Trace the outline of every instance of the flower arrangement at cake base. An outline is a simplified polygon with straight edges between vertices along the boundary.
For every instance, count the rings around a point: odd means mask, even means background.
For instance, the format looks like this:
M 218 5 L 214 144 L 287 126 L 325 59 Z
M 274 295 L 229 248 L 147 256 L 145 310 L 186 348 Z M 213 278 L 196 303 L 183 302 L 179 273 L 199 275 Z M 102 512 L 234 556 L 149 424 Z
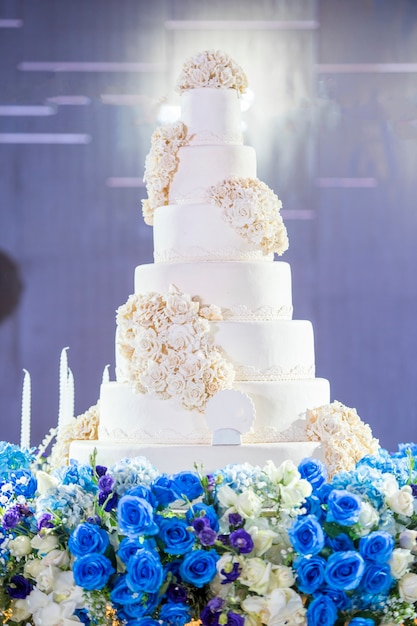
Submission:
M 313 626 L 399 624 L 413 624 L 417 618 L 417 471 L 415 467 L 417 445 L 402 445 L 393 456 L 383 449 L 361 459 L 353 470 L 341 471 L 329 478 L 324 464 L 314 459 L 306 459 L 297 467 L 289 460 L 277 467 L 271 460 L 261 468 L 246 464 L 228 466 L 208 475 L 197 469 L 172 475 L 161 474 L 144 457 L 124 460 L 111 467 L 73 463 L 50 472 L 37 468 L 34 452 L 4 442 L 0 444 L 0 608 L 3 624 L 45 626 L 84 624 L 103 626 L 147 626 L 191 624 L 245 626 L 309 624 Z

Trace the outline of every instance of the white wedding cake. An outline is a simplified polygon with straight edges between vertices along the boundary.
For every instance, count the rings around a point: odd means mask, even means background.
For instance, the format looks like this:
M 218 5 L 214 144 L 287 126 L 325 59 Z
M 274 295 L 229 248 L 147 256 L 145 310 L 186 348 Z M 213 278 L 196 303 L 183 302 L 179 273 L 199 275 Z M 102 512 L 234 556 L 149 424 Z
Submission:
M 255 150 L 243 144 L 241 117 L 241 97 L 247 86 L 245 73 L 230 57 L 219 51 L 205 51 L 186 62 L 177 85 L 181 95 L 181 121 L 155 130 L 145 169 L 148 198 L 143 204 L 144 219 L 154 231 L 154 263 L 136 267 L 134 293 L 117 312 L 116 353 L 116 382 L 103 382 L 100 393 L 98 440 L 71 442 L 70 457 L 86 462 L 95 448 L 99 464 L 109 464 L 125 457 L 145 455 L 162 471 L 173 472 L 202 464 L 207 471 L 234 462 L 260 464 L 271 458 L 276 465 L 288 458 L 296 462 L 307 456 L 321 456 L 320 442 L 307 440 L 304 424 L 306 410 L 330 403 L 329 381 L 316 377 L 313 329 L 310 321 L 292 320 L 291 270 L 287 262 L 274 261 L 274 254 L 281 255 L 288 247 L 287 233 L 280 214 L 281 203 L 271 189 L 257 178 Z

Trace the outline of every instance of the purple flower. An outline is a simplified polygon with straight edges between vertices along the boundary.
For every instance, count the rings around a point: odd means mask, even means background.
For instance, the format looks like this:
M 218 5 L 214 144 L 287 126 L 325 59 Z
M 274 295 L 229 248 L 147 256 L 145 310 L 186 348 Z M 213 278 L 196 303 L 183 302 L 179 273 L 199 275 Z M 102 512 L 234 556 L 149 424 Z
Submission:
M 3 517 L 2 524 L 5 529 L 10 529 L 14 528 L 18 525 L 21 520 L 21 514 L 18 505 L 13 506 L 5 512 Z
M 198 537 L 201 544 L 205 546 L 209 546 L 214 544 L 216 540 L 217 536 L 217 533 L 212 529 L 208 527 L 205 527 L 199 534 L 198 532 Z
M 251 536 L 248 532 L 243 529 L 239 529 L 234 531 L 230 534 L 230 544 L 233 548 L 237 549 L 239 553 L 244 554 L 248 554 L 253 550 L 254 546 L 253 541 Z
M 241 516 L 239 513 L 230 513 L 229 516 L 229 524 L 234 527 L 239 527 L 242 525 L 243 521 L 242 517 Z
M 243 616 L 232 611 L 230 611 L 227 615 L 227 619 L 226 626 L 243 626 L 245 621 Z
M 417 498 L 417 484 L 411 484 L 412 494 L 414 498 Z
M 100 491 L 109 493 L 112 491 L 114 483 L 114 479 L 109 475 L 107 474 L 100 477 L 98 482 L 98 486 Z
M 104 476 L 105 475 L 107 471 L 107 467 L 99 465 L 98 464 L 95 468 L 96 474 L 100 477 Z
M 224 578 L 221 583 L 222 585 L 231 583 L 232 582 L 236 580 L 239 576 L 241 572 L 241 569 L 239 563 L 235 562 L 234 561 L 231 571 L 227 571 L 223 568 L 220 572 L 221 574 Z
M 188 598 L 186 588 L 179 584 L 173 583 L 168 586 L 167 592 L 167 596 L 170 601 L 178 603 L 186 603 Z
M 112 493 L 100 492 L 99 494 L 98 501 L 100 506 L 103 506 L 105 511 L 109 512 L 116 508 L 119 500 L 119 497 L 117 493 Z
M 31 587 L 30 583 L 27 579 L 20 575 L 16 575 L 11 578 L 11 584 L 7 587 L 7 591 L 10 597 L 16 599 L 24 599 L 29 595 L 31 591 Z
M 205 528 L 210 528 L 210 523 L 209 519 L 205 516 L 195 518 L 192 522 L 192 525 L 197 534 L 202 532 Z
M 44 513 L 38 518 L 37 523 L 37 527 L 38 531 L 42 529 L 43 528 L 53 528 L 54 525 L 52 521 L 53 517 L 52 514 L 48 513 Z

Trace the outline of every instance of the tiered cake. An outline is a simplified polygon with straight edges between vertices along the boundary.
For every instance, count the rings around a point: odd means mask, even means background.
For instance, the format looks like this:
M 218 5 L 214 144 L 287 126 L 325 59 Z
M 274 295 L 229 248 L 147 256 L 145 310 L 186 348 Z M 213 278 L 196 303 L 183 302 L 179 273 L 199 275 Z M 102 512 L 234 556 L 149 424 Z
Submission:
M 329 403 L 329 381 L 315 377 L 314 331 L 310 322 L 292 320 L 291 272 L 288 263 L 274 261 L 274 254 L 282 255 L 289 243 L 280 213 L 281 203 L 273 192 L 256 177 L 256 155 L 253 147 L 244 146 L 241 125 L 241 95 L 246 87 L 246 75 L 224 52 L 208 51 L 191 58 L 185 65 L 178 82 L 181 99 L 181 122 L 155 130 L 145 169 L 148 197 L 143 206 L 144 220 L 154 228 L 154 264 L 142 265 L 135 270 L 135 292 L 118 311 L 116 341 L 116 382 L 102 382 L 99 407 L 100 421 L 98 441 L 74 441 L 69 455 L 85 462 L 96 447 L 99 462 L 108 464 L 123 457 L 145 455 L 162 471 L 174 472 L 202 462 L 206 471 L 233 462 L 263 463 L 270 458 L 277 464 L 284 459 L 320 455 L 319 443 L 306 441 L 303 424 L 306 410 Z

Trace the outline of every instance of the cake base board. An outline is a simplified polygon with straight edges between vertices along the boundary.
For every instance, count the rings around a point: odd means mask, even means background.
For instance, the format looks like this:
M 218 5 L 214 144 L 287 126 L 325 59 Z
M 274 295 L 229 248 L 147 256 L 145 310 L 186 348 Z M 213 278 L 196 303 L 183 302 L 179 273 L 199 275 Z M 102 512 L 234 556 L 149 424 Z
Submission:
M 161 472 L 171 474 L 186 470 L 193 471 L 196 467 L 204 473 L 208 473 L 231 464 L 239 464 L 248 463 L 254 466 L 264 466 L 267 461 L 272 460 L 277 467 L 284 461 L 291 460 L 297 465 L 304 458 L 313 457 L 324 461 L 324 446 L 319 442 L 285 442 L 258 444 L 228 445 L 156 445 L 124 442 L 116 443 L 78 440 L 72 442 L 70 448 L 70 459 L 74 459 L 84 464 L 89 464 L 91 455 L 96 451 L 96 463 L 101 465 L 110 466 L 124 458 L 145 457 Z

